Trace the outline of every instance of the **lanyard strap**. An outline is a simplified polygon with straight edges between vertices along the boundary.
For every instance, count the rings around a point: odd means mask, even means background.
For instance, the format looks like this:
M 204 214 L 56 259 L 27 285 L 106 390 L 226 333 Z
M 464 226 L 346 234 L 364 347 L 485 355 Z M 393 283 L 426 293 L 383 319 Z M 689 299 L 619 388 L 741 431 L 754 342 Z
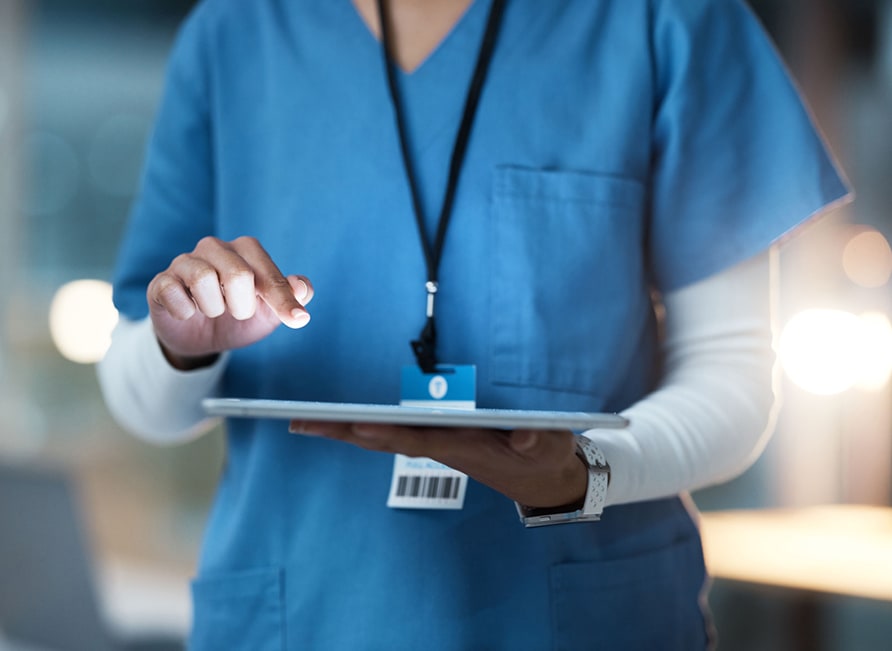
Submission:
M 413 210 L 426 263 L 427 279 L 425 286 L 427 294 L 426 323 L 418 339 L 412 341 L 411 345 L 421 369 L 426 373 L 434 372 L 437 364 L 436 351 L 435 296 L 438 290 L 438 274 L 445 238 L 452 212 L 456 188 L 477 106 L 491 58 L 504 6 L 504 0 L 492 0 L 485 32 L 481 42 L 474 73 L 468 88 L 462 118 L 455 140 L 451 157 L 447 182 L 433 245 L 428 238 L 414 170 L 410 159 L 404 114 L 394 68 L 388 55 L 392 49 L 386 0 L 376 0 L 381 27 L 381 41 L 389 93 L 394 111 L 403 165 L 410 190 Z

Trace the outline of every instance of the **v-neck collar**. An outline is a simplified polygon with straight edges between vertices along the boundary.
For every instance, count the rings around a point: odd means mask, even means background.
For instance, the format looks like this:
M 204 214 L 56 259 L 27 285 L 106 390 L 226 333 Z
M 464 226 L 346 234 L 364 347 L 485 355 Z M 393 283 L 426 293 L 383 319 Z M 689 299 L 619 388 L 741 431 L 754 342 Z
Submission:
M 423 77 L 436 73 L 430 71 L 441 68 L 453 58 L 448 52 L 456 48 L 470 48 L 469 52 L 476 52 L 478 44 L 474 39 L 479 39 L 478 29 L 482 23 L 475 14 L 484 10 L 491 0 L 473 0 L 441 40 L 431 50 L 413 70 L 407 71 L 398 65 L 394 66 L 400 78 L 405 80 Z M 364 37 L 363 41 L 377 52 L 377 56 L 381 56 L 381 42 L 370 29 L 363 18 L 350 0 L 339 0 L 350 16 L 351 29 L 361 31 Z

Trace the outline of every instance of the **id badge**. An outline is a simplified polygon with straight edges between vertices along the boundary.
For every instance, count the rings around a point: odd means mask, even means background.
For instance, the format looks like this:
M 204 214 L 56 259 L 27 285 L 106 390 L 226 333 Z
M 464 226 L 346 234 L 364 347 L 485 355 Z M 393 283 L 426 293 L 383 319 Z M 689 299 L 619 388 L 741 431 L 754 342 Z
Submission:
M 392 508 L 445 509 L 457 510 L 463 508 L 468 476 L 432 459 L 408 457 L 397 453 L 395 457 L 391 486 L 387 506 Z M 476 367 L 467 365 L 439 365 L 435 373 L 424 374 L 417 366 L 407 366 L 402 369 L 400 404 L 404 406 L 429 407 L 444 409 L 474 409 L 476 405 Z

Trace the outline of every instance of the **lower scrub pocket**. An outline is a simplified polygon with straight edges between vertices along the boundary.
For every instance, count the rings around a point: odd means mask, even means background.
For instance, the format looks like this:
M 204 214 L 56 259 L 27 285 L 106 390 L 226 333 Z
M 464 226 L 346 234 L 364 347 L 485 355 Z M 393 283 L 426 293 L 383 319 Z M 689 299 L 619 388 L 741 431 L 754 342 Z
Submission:
M 194 610 L 193 626 L 188 647 L 191 651 L 249 650 L 254 651 L 282 651 L 285 647 L 284 624 L 284 577 L 281 568 L 264 568 L 237 572 L 208 574 L 200 577 L 192 583 L 192 591 Z
M 641 556 L 606 561 L 560 564 L 551 568 L 550 580 L 554 651 L 578 651 L 594 649 L 613 649 L 625 651 L 694 651 L 708 648 L 707 624 L 701 606 L 701 598 L 706 580 L 699 539 L 692 538 Z

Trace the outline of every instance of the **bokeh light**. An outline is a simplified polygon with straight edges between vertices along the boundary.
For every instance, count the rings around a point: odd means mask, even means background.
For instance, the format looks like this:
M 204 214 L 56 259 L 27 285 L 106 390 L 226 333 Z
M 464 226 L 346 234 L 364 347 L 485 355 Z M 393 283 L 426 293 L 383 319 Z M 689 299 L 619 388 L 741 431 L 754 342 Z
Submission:
M 843 251 L 843 267 L 847 276 L 855 283 L 863 287 L 870 288 L 881 287 L 887 283 L 892 275 L 892 249 L 884 235 L 873 229 L 862 229 L 850 239 Z
M 855 386 L 868 390 L 878 390 L 885 386 L 892 373 L 892 325 L 884 314 L 870 313 L 860 316 L 840 310 L 813 309 L 797 313 L 784 327 L 779 342 L 779 355 L 782 366 L 788 377 L 800 388 L 818 395 L 831 395 L 840 393 Z
M 76 280 L 62 286 L 56 293 L 50 306 L 49 323 L 52 340 L 59 351 L 65 358 L 78 363 L 95 363 L 101 360 L 111 343 L 111 334 L 118 320 L 118 314 L 112 302 L 112 288 L 109 283 L 98 280 Z
M 884 388 L 892 375 L 892 324 L 886 315 L 878 312 L 872 312 L 861 315 L 860 343 L 863 360 L 856 385 L 863 390 L 878 391 Z

